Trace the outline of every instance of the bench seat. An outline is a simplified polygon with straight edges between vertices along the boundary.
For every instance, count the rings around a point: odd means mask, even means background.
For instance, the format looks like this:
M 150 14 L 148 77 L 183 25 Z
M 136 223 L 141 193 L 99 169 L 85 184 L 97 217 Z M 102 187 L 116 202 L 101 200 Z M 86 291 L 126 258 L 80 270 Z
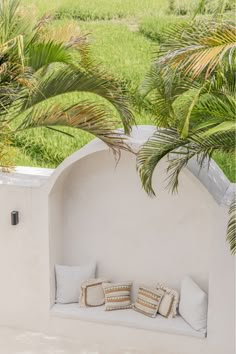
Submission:
M 158 314 L 156 318 L 150 318 L 131 309 L 110 311 L 105 311 L 104 306 L 85 308 L 81 308 L 78 303 L 72 304 L 55 304 L 51 310 L 51 316 L 68 318 L 100 323 L 123 326 L 147 330 L 165 332 L 165 333 L 176 334 L 201 338 L 206 338 L 206 332 L 196 331 L 180 316 L 178 316 L 173 319 L 167 319 Z

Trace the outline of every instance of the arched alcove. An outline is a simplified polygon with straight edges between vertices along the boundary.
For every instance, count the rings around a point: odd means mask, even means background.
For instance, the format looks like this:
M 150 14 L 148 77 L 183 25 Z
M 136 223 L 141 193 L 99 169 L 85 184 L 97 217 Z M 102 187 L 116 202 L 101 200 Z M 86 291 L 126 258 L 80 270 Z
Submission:
M 55 263 L 74 265 L 86 264 L 91 261 L 97 261 L 97 275 L 107 277 L 114 281 L 133 280 L 135 285 L 142 283 L 164 282 L 178 289 L 182 278 L 186 274 L 190 274 L 204 290 L 208 291 L 209 269 L 211 243 L 214 236 L 222 223 L 220 207 L 206 188 L 196 176 L 186 168 L 181 175 L 179 193 L 175 195 L 170 194 L 166 188 L 166 161 L 162 162 L 155 171 L 153 181 L 157 194 L 157 198 L 149 198 L 142 189 L 140 180 L 136 171 L 134 155 L 124 152 L 118 164 L 113 155 L 102 143 L 93 144 L 78 156 L 75 154 L 65 165 L 55 179 L 49 195 L 50 231 L 51 297 L 52 305 L 55 297 L 54 273 L 53 268 Z

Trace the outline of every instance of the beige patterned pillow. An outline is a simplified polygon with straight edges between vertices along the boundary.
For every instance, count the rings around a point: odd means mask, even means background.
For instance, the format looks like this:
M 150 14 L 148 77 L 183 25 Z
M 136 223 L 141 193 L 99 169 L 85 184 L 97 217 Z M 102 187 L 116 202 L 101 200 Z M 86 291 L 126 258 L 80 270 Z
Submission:
M 121 282 L 123 283 L 118 283 L 114 284 L 110 283 L 103 283 L 103 288 L 105 296 L 105 309 L 106 311 L 123 309 L 128 309 L 132 307 L 131 302 L 131 294 L 132 282 Z
M 164 291 L 164 295 L 161 301 L 158 311 L 158 313 L 167 318 L 172 318 L 176 317 L 177 313 L 177 310 L 179 302 L 179 294 L 177 291 L 167 287 L 161 284 L 159 284 L 157 288 Z
M 97 279 L 90 279 L 82 282 L 81 287 L 80 295 L 80 299 L 79 302 L 81 307 L 94 307 L 104 305 L 105 301 L 105 297 L 102 285 L 103 283 L 107 283 L 110 281 L 104 278 L 99 278 Z
M 159 306 L 163 296 L 164 296 L 164 291 L 158 289 L 145 287 L 141 286 L 138 291 L 138 293 L 136 301 L 134 305 L 133 304 L 133 309 L 146 315 L 150 317 L 155 317 L 157 314 Z

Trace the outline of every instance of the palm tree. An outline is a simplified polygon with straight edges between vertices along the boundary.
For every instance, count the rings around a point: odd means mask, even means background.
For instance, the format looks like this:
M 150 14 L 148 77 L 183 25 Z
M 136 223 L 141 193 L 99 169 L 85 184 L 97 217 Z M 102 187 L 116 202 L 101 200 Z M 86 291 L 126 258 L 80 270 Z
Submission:
M 129 107 L 129 102 L 126 90 L 118 81 L 104 70 L 91 57 L 88 44 L 84 35 L 73 37 L 66 43 L 43 38 L 43 31 L 49 20 L 49 16 L 44 16 L 36 25 L 30 26 L 19 14 L 19 2 L 15 0 L 2 0 L 0 4 L 0 123 L 2 127 L 0 137 L 2 143 L 14 139 L 15 134 L 33 128 L 43 127 L 68 134 L 60 127 L 68 127 L 81 129 L 98 137 L 115 150 L 126 149 L 124 134 L 116 129 L 122 122 L 125 134 L 129 134 L 131 125 L 134 121 L 133 115 Z M 76 102 L 72 104 L 63 99 L 64 96 L 76 92 L 86 93 L 86 99 L 78 98 Z
M 141 91 L 144 96 L 148 96 L 152 104 L 157 126 L 164 129 L 158 129 L 154 134 L 143 146 L 137 155 L 137 166 L 144 188 L 150 196 L 155 195 L 152 185 L 152 176 L 155 168 L 162 158 L 173 152 L 173 158 L 169 161 L 168 170 L 168 187 L 173 191 L 177 190 L 179 174 L 191 158 L 196 157 L 201 167 L 206 159 L 210 159 L 215 152 L 219 151 L 235 156 L 235 115 L 236 107 L 235 103 L 236 83 L 235 75 L 236 29 L 232 23 L 224 21 L 218 22 L 212 21 L 208 22 L 196 21 L 186 26 L 178 26 L 169 30 L 169 39 L 160 47 L 155 60 L 141 87 Z M 230 219 L 228 231 L 228 238 L 232 252 L 236 252 L 235 216 Z M 235 205 L 230 208 L 231 214 L 235 212 Z

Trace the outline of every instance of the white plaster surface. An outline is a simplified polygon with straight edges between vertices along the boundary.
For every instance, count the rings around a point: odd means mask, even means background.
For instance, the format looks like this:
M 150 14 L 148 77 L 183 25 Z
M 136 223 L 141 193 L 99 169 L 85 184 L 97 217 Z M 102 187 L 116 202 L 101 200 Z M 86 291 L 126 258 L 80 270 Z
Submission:
M 140 283 L 157 282 L 165 282 L 170 286 L 179 289 L 181 280 L 188 272 L 204 290 L 208 291 L 209 272 L 210 262 L 209 256 L 213 237 L 218 231 L 218 224 L 215 220 L 220 220 L 221 214 L 220 208 L 198 180 L 186 169 L 182 175 L 178 194 L 173 195 L 165 189 L 165 172 L 166 164 L 163 162 L 156 171 L 153 180 L 157 193 L 157 198 L 151 199 L 141 188 L 140 181 L 135 169 L 135 158 L 129 153 L 123 154 L 117 167 L 112 154 L 106 151 L 88 156 L 74 165 L 61 188 L 62 199 L 60 215 L 55 214 L 57 201 L 50 204 L 50 210 L 54 213 L 50 217 L 50 223 L 57 226 L 62 234 L 61 240 L 63 249 L 62 260 L 64 264 L 76 265 L 97 260 L 97 275 L 115 281 L 132 280 L 134 284 L 134 291 Z M 51 245 L 52 252 L 59 246 L 58 230 L 56 235 L 50 234 L 57 242 Z
M 82 346 L 75 353 L 91 354 L 122 353 L 169 354 L 235 354 L 235 259 L 231 256 L 225 238 L 227 219 L 227 209 L 225 205 L 217 202 L 207 188 L 209 179 L 204 175 L 204 184 L 186 168 L 181 177 L 179 194 L 175 196 L 168 194 L 163 183 L 165 162 L 154 174 L 154 185 L 157 192 L 157 199 L 150 199 L 143 191 L 135 169 L 135 161 L 133 155 L 123 154 L 118 165 L 105 145 L 95 140 L 68 158 L 54 171 L 17 171 L 13 174 L 0 174 L 0 326 L 20 328 L 19 332 L 4 330 L 0 332 L 0 354 L 26 354 L 63 353 L 74 354 L 72 349 L 64 349 L 61 338 L 48 341 L 46 336 L 38 333 L 46 333 L 50 336 L 70 337 L 72 342 Z M 208 334 L 206 340 L 184 336 L 84 321 L 80 319 L 75 319 L 50 316 L 50 308 L 54 304 L 55 292 L 55 282 L 53 268 L 55 263 L 81 264 L 92 259 L 98 261 L 98 275 L 108 276 L 115 280 L 134 280 L 136 285 L 140 282 L 166 281 L 170 285 L 178 288 L 182 277 L 188 272 L 209 295 Z M 19 210 L 20 221 L 17 226 L 10 226 L 10 214 L 12 210 Z M 132 146 L 139 147 L 142 140 L 142 127 L 132 141 Z M 217 186 L 220 172 L 216 167 L 211 172 Z M 20 343 L 16 338 L 22 338 L 23 346 L 13 347 Z M 149 131 L 145 127 L 144 135 L 146 140 Z M 24 329 L 37 332 L 32 335 Z M 55 343 L 59 343 L 55 349 L 50 349 Z M 221 187 L 217 191 L 225 191 Z
M 9 172 L 2 172 L 0 169 L 0 184 L 6 185 L 10 185 L 26 187 L 38 187 L 44 184 L 45 181 L 50 177 L 54 170 L 52 169 L 30 167 L 18 166 L 11 171 Z
M 137 348 L 125 347 L 115 348 L 111 345 L 99 345 L 91 341 L 84 342 L 81 338 L 80 340 L 58 336 L 47 335 L 43 333 L 37 332 L 25 331 L 1 327 L 0 328 L 0 354 L 147 354 L 145 351 L 141 351 Z M 155 352 L 154 352 L 148 354 L 160 354 Z

